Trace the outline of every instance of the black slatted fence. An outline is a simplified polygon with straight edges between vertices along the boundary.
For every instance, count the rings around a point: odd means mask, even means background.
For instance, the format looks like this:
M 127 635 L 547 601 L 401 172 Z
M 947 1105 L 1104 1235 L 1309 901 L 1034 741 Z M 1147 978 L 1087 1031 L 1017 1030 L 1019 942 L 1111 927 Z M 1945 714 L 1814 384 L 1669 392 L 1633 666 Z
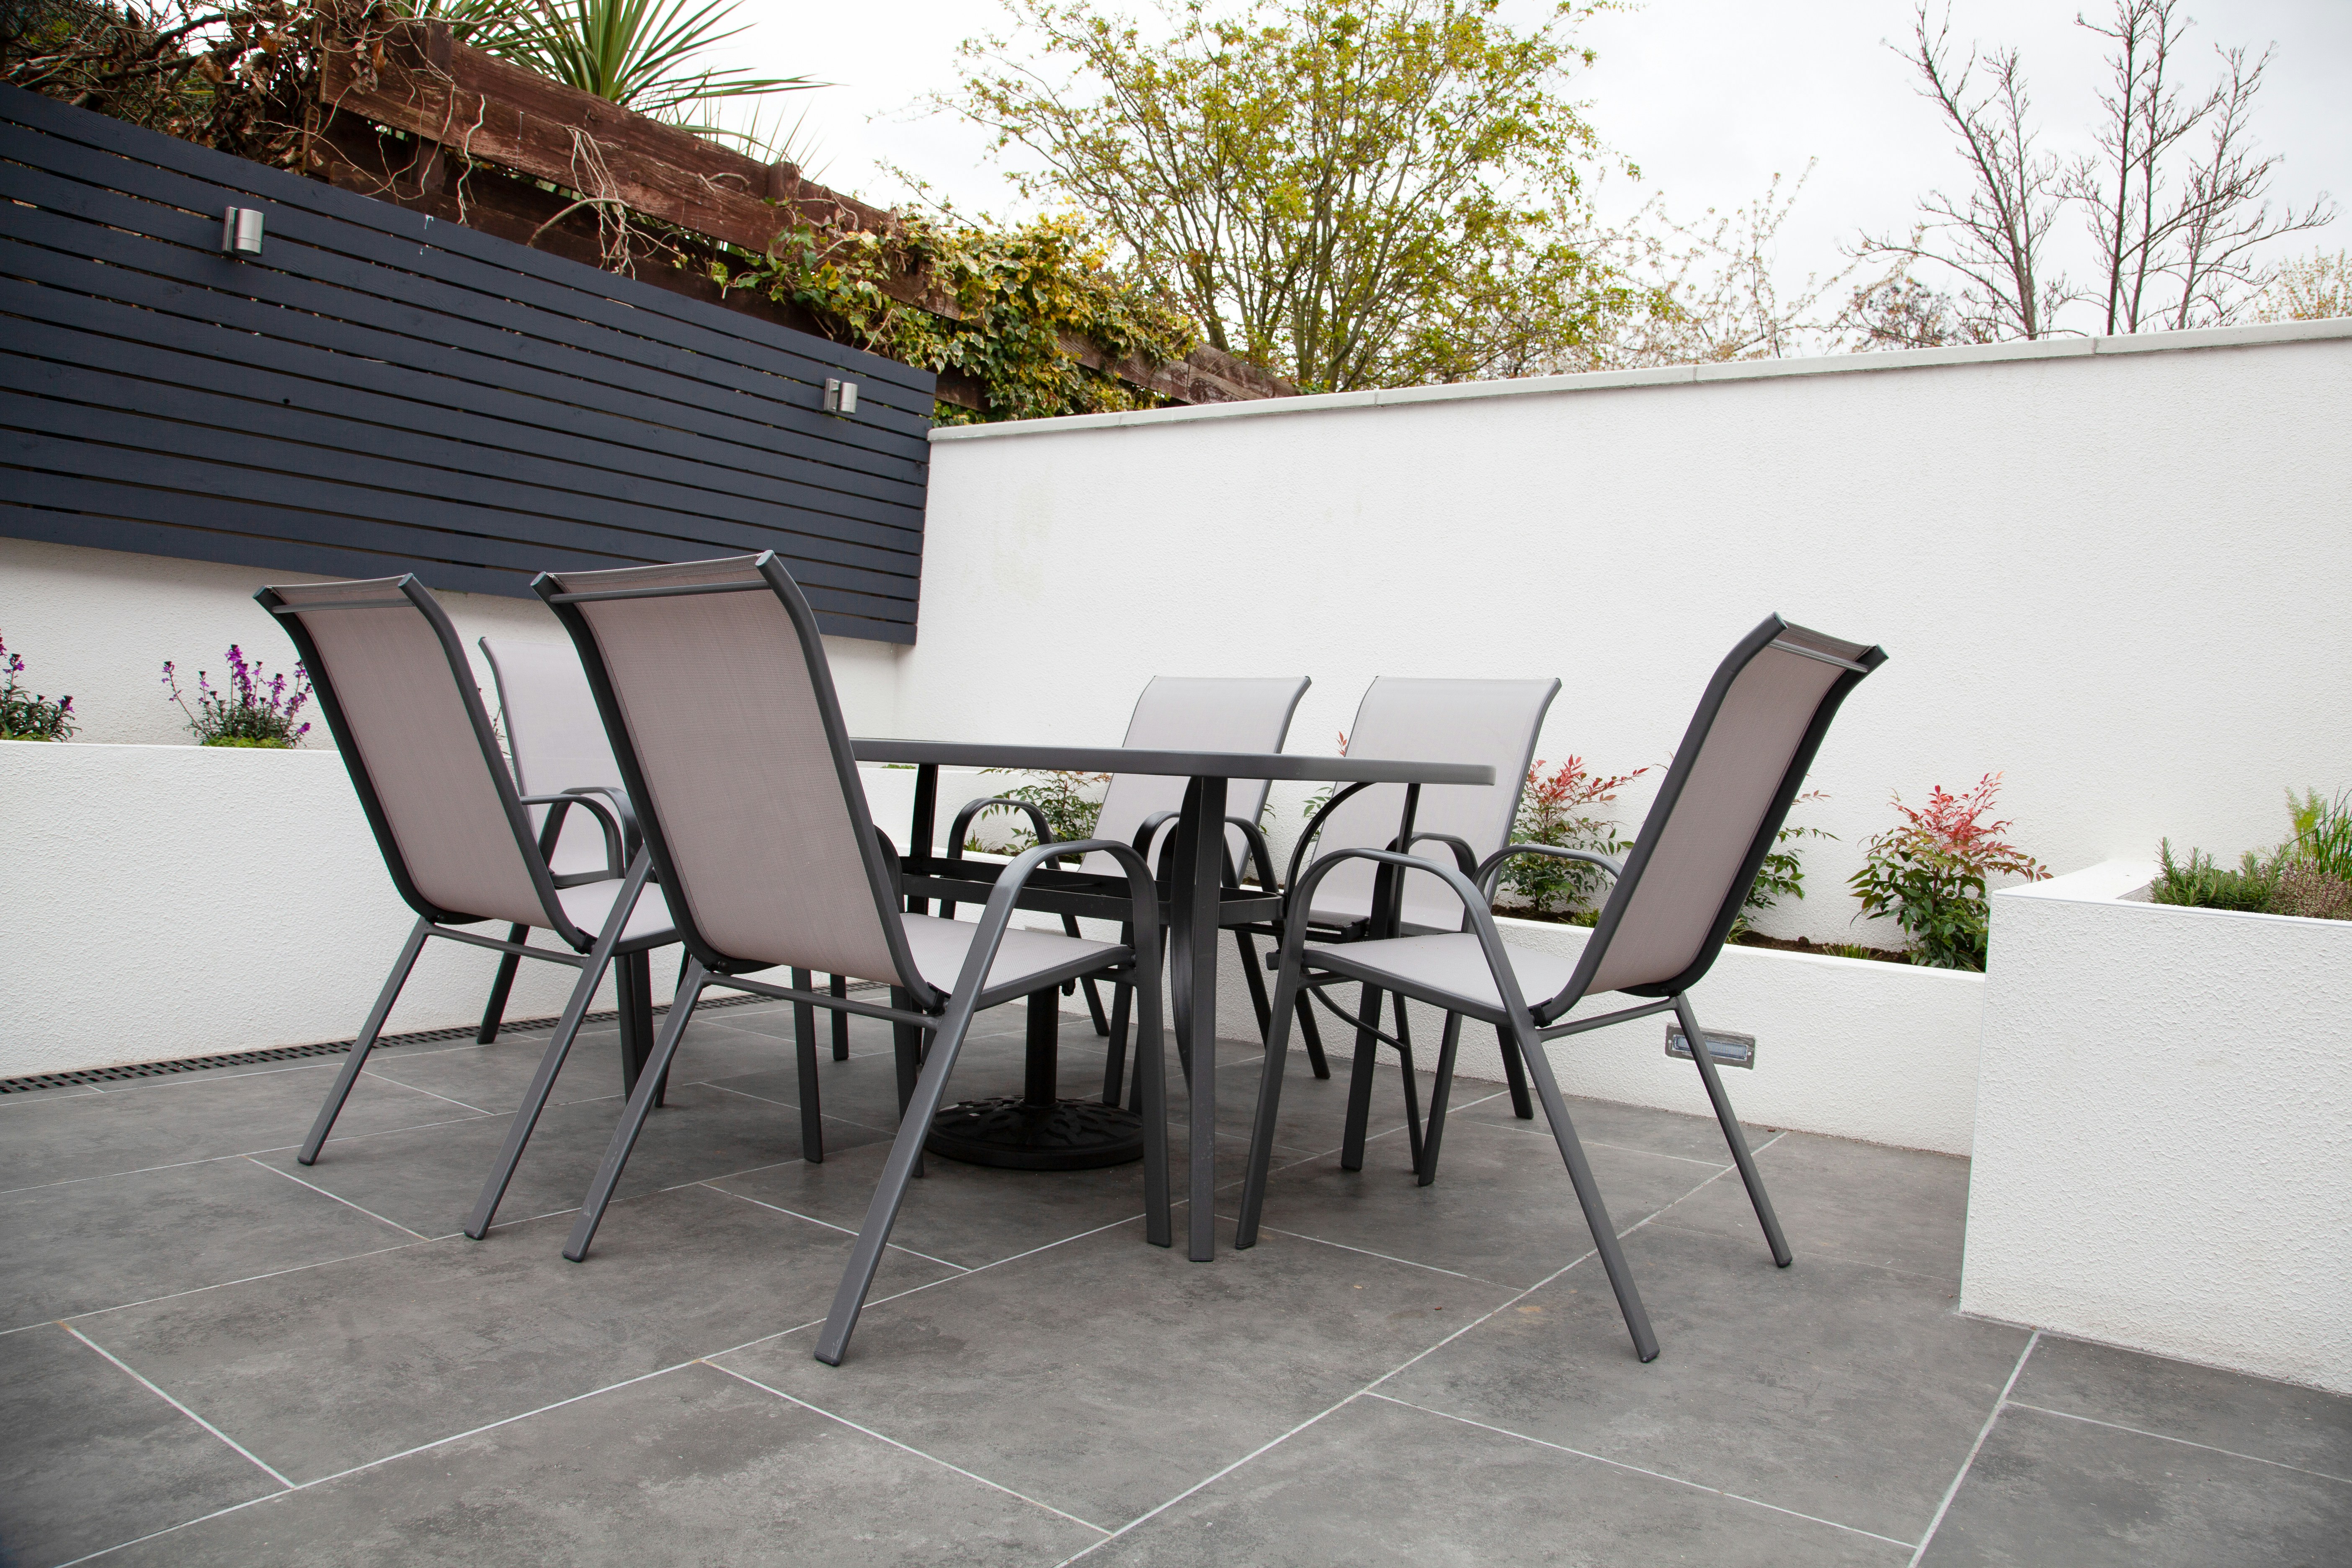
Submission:
M 300 573 L 368 576 L 411 571 L 435 588 L 523 595 L 534 574 L 775 550 L 802 585 L 828 633 L 905 643 L 915 639 L 932 376 L 915 368 L 21 91 L 0 86 L 0 534 Z M 253 259 L 221 255 L 222 213 L 232 205 L 265 213 L 264 249 Z M 828 377 L 856 383 L 855 416 L 823 412 Z

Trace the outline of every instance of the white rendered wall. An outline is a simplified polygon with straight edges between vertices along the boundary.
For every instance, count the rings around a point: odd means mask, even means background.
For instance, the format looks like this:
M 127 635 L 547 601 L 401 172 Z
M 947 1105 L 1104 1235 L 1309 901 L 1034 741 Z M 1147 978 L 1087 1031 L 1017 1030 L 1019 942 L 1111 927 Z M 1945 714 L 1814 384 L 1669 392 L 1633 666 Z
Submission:
M 73 743 L 194 744 L 182 715 L 161 683 L 161 664 L 174 660 L 192 702 L 199 668 L 220 682 L 226 675 L 225 651 L 233 642 L 276 671 L 295 663 L 292 643 L 251 597 L 262 584 L 324 581 L 312 575 L 0 537 L 0 638 L 27 660 L 26 685 L 51 697 L 71 693 L 80 728 Z M 496 712 L 496 686 L 476 644 L 481 636 L 569 643 L 548 607 L 535 598 L 444 592 L 437 595 L 462 637 L 488 705 Z M 860 639 L 825 639 L 845 716 L 854 732 L 888 732 L 893 726 L 898 649 Z M 320 721 L 304 745 L 332 749 Z
M 1289 749 L 1327 752 L 1374 675 L 1562 678 L 1538 753 L 1617 773 L 1666 762 L 1712 669 L 1735 637 L 1772 609 L 1834 635 L 1882 642 L 1892 659 L 1850 699 L 1811 775 L 1832 798 L 1796 816 L 1840 837 L 1805 845 L 1809 898 L 1758 922 L 1769 932 L 1896 944 L 1888 926 L 1856 927 L 1843 885 L 1897 788 L 1910 800 L 2002 770 L 2015 839 L 2058 871 L 2152 851 L 2160 835 L 2230 856 L 2284 835 L 2281 787 L 2352 785 L 2352 624 L 2343 613 L 2352 559 L 2344 484 L 2352 468 L 2352 323 L 2340 321 L 1425 389 L 934 431 L 920 640 L 902 659 L 897 725 L 910 737 L 1115 742 L 1141 685 L 1154 674 L 1313 676 Z M 1276 785 L 1277 836 L 1294 833 L 1306 787 Z M 1623 820 L 1637 823 L 1655 773 L 1628 795 Z
M 2352 1393 L 2352 924 L 2123 901 L 2149 878 L 2147 864 L 2120 863 L 1995 896 L 1961 1302 L 1963 1310 L 2236 1370 Z

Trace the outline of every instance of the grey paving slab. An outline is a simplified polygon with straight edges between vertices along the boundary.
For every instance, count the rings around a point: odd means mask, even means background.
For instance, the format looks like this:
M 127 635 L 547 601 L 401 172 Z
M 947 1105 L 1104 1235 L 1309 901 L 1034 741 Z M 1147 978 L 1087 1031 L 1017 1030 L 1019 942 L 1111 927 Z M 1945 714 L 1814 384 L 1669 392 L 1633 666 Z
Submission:
M 1957 1317 L 1939 1282 L 1799 1252 L 1790 1270 L 1776 1270 L 1759 1241 L 1647 1226 L 1628 1234 L 1624 1248 L 1662 1346 L 1658 1361 L 1637 1363 L 1599 1264 L 1589 1261 L 1399 1376 L 1385 1390 L 1397 1397 L 1897 1539 L 1917 1540 L 1997 1399 L 2029 1337 L 2024 1331 Z
M 426 1235 L 446 1235 L 463 1226 L 506 1135 L 511 1119 L 503 1117 L 329 1142 L 316 1165 L 299 1167 L 290 1151 L 264 1156 L 265 1162 Z M 799 1115 L 794 1107 L 674 1079 L 666 1105 L 649 1117 L 617 1190 L 623 1198 L 687 1183 L 802 1158 Z M 590 1185 L 624 1108 L 614 1097 L 550 1107 L 540 1120 L 499 1213 L 501 1224 L 577 1208 Z M 887 1136 L 877 1129 L 828 1118 L 826 1145 L 836 1152 Z
M 1300 1152 L 1319 1153 L 1339 1149 L 1343 1141 L 1352 1065 L 1343 1057 L 1333 1061 L 1330 1079 L 1316 1079 L 1307 1067 L 1303 1053 L 1293 1049 L 1286 1074 L 1275 1127 L 1277 1147 Z M 1241 1042 L 1230 1058 L 1221 1053 L 1218 1079 L 1219 1131 L 1245 1139 L 1254 1128 L 1262 1077 L 1263 1049 L 1254 1043 Z M 1368 1138 L 1402 1131 L 1405 1125 L 1404 1078 L 1392 1054 L 1385 1051 L 1374 1068 L 1374 1084 L 1367 1129 Z M 1179 1079 L 1171 1078 L 1171 1115 L 1181 1123 L 1189 1121 L 1189 1100 Z M 1456 1105 L 1494 1091 L 1489 1086 L 1457 1082 Z M 1420 1105 L 1425 1116 L 1434 1077 L 1423 1071 L 1415 1075 Z M 1408 1168 L 1402 1143 L 1392 1158 L 1400 1168 Z
M 369 1083 L 388 1082 L 450 1098 L 502 1117 L 518 1106 L 543 1056 L 551 1031 L 538 1029 L 526 1032 L 505 1032 L 488 1047 L 461 1042 L 373 1054 L 365 1072 L 366 1084 L 354 1090 L 352 1105 L 362 1104 Z M 567 1056 L 550 1100 L 558 1104 L 617 1095 L 622 1091 L 618 1029 L 609 1024 L 583 1029 Z
M 44 1324 L 0 1339 L 0 1562 L 23 1566 L 63 1563 L 141 1534 L 282 1489 L 260 1469 L 58 1325 Z
M 1285 1237 L 1203 1265 L 1144 1243 L 1132 1224 L 867 1308 L 842 1367 L 828 1368 L 812 1359 L 813 1334 L 794 1335 L 720 1358 L 720 1363 L 1100 1525 L 1127 1521 L 1326 1408 L 1507 1298 L 1496 1288 Z
M 14 1109 L 0 1123 L 0 1190 L 110 1174 L 299 1143 L 345 1058 L 334 1056 L 313 1064 L 272 1071 L 143 1080 L 117 1089 Z M 355 1091 L 341 1126 L 352 1132 L 364 1132 L 464 1119 L 478 1112 L 433 1096 L 385 1083 L 367 1083 Z
M 2091 1418 L 2352 1480 L 2352 1397 L 2043 1333 L 2010 1397 L 2016 1403 Z
M 240 1157 L 0 1194 L 0 1326 L 11 1327 L 120 1305 L 415 1241 L 415 1236 Z
M 1792 1249 L 1909 1271 L 1939 1280 L 1956 1294 L 1960 1275 L 1969 1174 L 1968 1161 L 1923 1152 L 1893 1149 L 1790 1131 L 1780 1136 L 1758 1156 L 1759 1166 Z M 1677 1209 L 1671 1221 L 1676 1226 L 1728 1235 L 1758 1235 L 1754 1211 L 1739 1184 L 1726 1179 Z
M 2287 1568 L 2338 1568 L 2352 1558 L 2352 1483 L 2012 1405 L 2003 1410 L 1921 1561 L 1924 1568 L 2023 1568 L 2063 1562 L 2072 1568 L 2210 1568 L 2218 1564 L 2263 1564 Z
M 617 1205 L 587 1263 L 569 1264 L 559 1254 L 569 1222 L 560 1219 L 500 1230 L 480 1244 L 453 1238 L 107 1315 L 78 1327 L 298 1482 L 322 1476 L 805 1322 L 823 1314 L 846 1258 L 847 1236 L 698 1185 Z M 951 1271 L 893 1250 L 875 1288 L 878 1295 L 945 1276 Z
M 1910 1549 L 1373 1398 L 1356 1400 L 1089 1556 L 1106 1568 L 1219 1568 L 1238 1563 L 1276 1568 L 1391 1563 L 1420 1568 L 1488 1568 L 1499 1564 L 1608 1568 L 1634 1563 L 1693 1563 L 1734 1568 L 1904 1564 Z
M 1711 1117 L 1688 1115 L 1571 1095 L 1566 1096 L 1571 1118 L 1580 1140 L 1695 1160 L 1717 1166 L 1728 1162 L 1729 1154 L 1719 1124 Z M 1505 1085 L 1457 1079 L 1456 1101 L 1478 1100 L 1455 1112 L 1465 1117 L 1549 1135 L 1538 1104 L 1534 1119 L 1517 1119 Z M 1772 1136 L 1771 1128 L 1742 1121 L 1752 1146 Z M 1737 1106 L 1740 1087 L 1738 1074 L 1729 1074 L 1728 1089 Z
M 1144 1214 L 1143 1168 L 1140 1163 L 1088 1171 L 1039 1172 L 992 1169 L 934 1156 L 926 1161 L 926 1175 L 911 1184 L 892 1233 L 894 1244 L 971 1269 Z M 715 1181 L 717 1187 L 853 1230 L 861 1225 L 890 1146 L 877 1141 L 830 1155 L 820 1167 L 794 1161 Z M 1173 1181 L 1182 1156 L 1179 1144 L 1170 1168 Z
M 492 1565 L 638 1568 L 646 1563 L 905 1565 L 971 1564 L 978 1568 L 1045 1568 L 1101 1538 L 1096 1531 L 698 1364 L 678 1370 L 149 1541 L 107 1561 L 189 1568 L 293 1562 L 320 1565 L 444 1562 Z
M 1347 1173 L 1333 1152 L 1276 1170 L 1270 1177 L 1261 1224 L 1318 1239 L 1359 1247 L 1517 1288 L 1532 1287 L 1591 1249 L 1593 1240 L 1555 1142 L 1486 1123 L 1466 1121 L 1447 1128 L 1436 1183 L 1417 1186 L 1403 1136 L 1393 1134 L 1368 1144 L 1364 1169 Z M 1689 1160 L 1597 1146 L 1586 1152 L 1603 1200 L 1619 1231 L 1683 1198 L 1713 1173 Z

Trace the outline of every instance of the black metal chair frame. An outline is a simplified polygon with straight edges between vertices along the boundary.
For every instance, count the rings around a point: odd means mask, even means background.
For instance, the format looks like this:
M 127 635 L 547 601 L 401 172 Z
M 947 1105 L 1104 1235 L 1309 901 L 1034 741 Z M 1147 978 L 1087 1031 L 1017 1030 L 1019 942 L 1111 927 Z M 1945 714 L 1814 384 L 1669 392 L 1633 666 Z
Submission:
M 1711 679 L 1633 850 L 1622 866 L 1596 854 L 1514 844 L 1465 873 L 1466 847 L 1454 840 L 1454 866 L 1392 849 L 1347 848 L 1320 858 L 1291 890 L 1292 908 L 1309 909 L 1315 886 L 1351 858 L 1378 864 L 1373 918 L 1393 932 L 1395 889 L 1407 871 L 1425 872 L 1444 881 L 1463 903 L 1464 931 L 1475 936 L 1500 999 L 1499 1007 L 1423 984 L 1353 956 L 1348 942 L 1317 948 L 1308 969 L 1307 921 L 1291 920 L 1283 936 L 1275 1005 L 1276 1024 L 1263 1077 L 1234 1246 L 1254 1247 L 1260 1226 L 1288 1040 L 1282 1015 L 1333 984 L 1356 984 L 1428 1003 L 1446 1012 L 1426 1142 L 1414 1152 L 1422 1185 L 1433 1177 L 1463 1017 L 1476 1017 L 1497 1027 L 1507 1066 L 1515 1054 L 1533 1081 L 1641 1362 L 1654 1360 L 1658 1344 L 1543 1047 L 1553 1039 L 1671 1010 L 1675 1013 L 1777 1267 L 1788 1268 L 1792 1257 L 1687 994 L 1713 965 L 1844 695 L 1885 660 L 1874 646 L 1852 660 L 1782 638 L 1792 627 L 1775 615 L 1742 638 Z M 1843 668 L 1822 699 L 1770 798 L 1743 862 L 1692 963 L 1681 973 L 1660 982 L 1621 987 L 1625 994 L 1654 998 L 1638 1005 L 1563 1023 L 1595 977 L 1734 681 L 1753 658 L 1769 646 Z M 1610 871 L 1615 884 L 1569 982 L 1552 996 L 1530 1004 L 1524 996 L 1489 909 L 1494 883 L 1509 859 L 1530 852 L 1582 861 Z M 1409 796 L 1402 843 L 1413 843 Z

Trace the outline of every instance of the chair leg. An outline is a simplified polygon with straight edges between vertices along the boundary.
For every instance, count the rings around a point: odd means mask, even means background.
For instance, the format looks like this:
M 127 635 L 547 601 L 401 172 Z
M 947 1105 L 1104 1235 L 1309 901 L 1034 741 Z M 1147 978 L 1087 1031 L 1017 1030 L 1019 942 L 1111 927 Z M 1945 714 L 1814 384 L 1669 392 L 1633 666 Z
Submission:
M 793 1005 L 796 1063 L 798 1069 L 803 1159 L 811 1163 L 823 1163 L 822 1122 L 819 1102 L 818 1062 L 814 1004 L 796 1002 Z M 814 974 L 807 970 L 793 969 L 792 984 L 801 990 L 814 990 Z
M 508 952 L 501 957 L 486 1005 L 485 1011 L 476 1037 L 476 1043 L 481 1045 L 493 1044 L 498 1036 L 512 984 L 519 967 L 520 955 Z M 529 928 L 521 925 L 512 925 L 506 941 L 519 944 L 526 940 Z
M 1675 1013 L 1738 1169 L 1777 1267 L 1789 1268 L 1793 1258 L 1738 1122 L 1685 994 L 1675 997 Z
M 898 1085 L 902 1121 L 916 1092 L 924 1057 L 922 1039 L 923 1030 L 918 1026 L 895 1023 L 892 1026 Z M 911 1010 L 913 1004 L 911 994 L 902 988 L 892 987 L 890 1005 L 898 1010 Z M 919 1142 L 912 1173 L 919 1178 L 925 1173 Z
M 1448 1013 L 1445 1019 L 1428 1117 L 1416 1169 L 1419 1186 L 1430 1185 L 1434 1182 L 1463 1019 L 1461 1014 Z
M 1507 1026 L 1498 1025 L 1495 1027 L 1509 1089 L 1515 1116 L 1520 1120 L 1533 1120 L 1535 1112 L 1530 1098 L 1525 1066 Z
M 1253 939 L 1247 931 L 1236 929 L 1233 933 L 1240 954 L 1242 969 L 1262 1040 L 1266 1037 L 1270 1028 L 1270 1014 L 1268 998 Z
M 522 1101 L 510 1123 L 500 1151 L 464 1227 L 466 1236 L 478 1241 L 485 1236 L 577 1035 L 585 1013 L 619 942 L 620 935 L 651 867 L 641 850 L 631 877 L 618 896 L 603 931 L 583 962 L 579 977 Z M 654 1090 L 665 1080 L 669 1060 L 665 1057 L 650 1083 L 640 1070 L 632 1100 L 640 1089 L 649 1107 Z M 684 1016 L 674 1005 L 665 1037 L 683 1028 Z
M 581 1214 L 563 1248 L 563 1256 L 572 1262 L 583 1262 L 652 1105 L 652 1089 L 672 1060 L 687 1024 L 710 975 L 697 963 L 692 963 L 675 999 L 636 1091 L 632 1094 L 583 1205 Z
M 1330 1070 L 1312 1008 L 1312 1003 L 1302 989 L 1297 997 L 1294 1009 L 1300 1026 L 1302 1041 L 1314 1076 L 1319 1080 L 1329 1080 Z
M 411 931 L 362 1028 L 334 1085 L 331 1089 L 297 1157 L 299 1164 L 313 1165 L 371 1052 L 394 1003 L 419 954 L 431 928 L 431 922 L 420 917 Z
M 1113 982 L 1109 1036 L 1101 1100 L 1106 1106 L 1118 1107 L 1120 1103 L 1125 1083 L 1126 1064 L 1131 1005 L 1134 994 L 1133 986 L 1122 982 Z
M 1406 1000 L 1402 994 L 1391 994 L 1407 1120 L 1409 1161 L 1417 1174 L 1422 1168 L 1423 1135 L 1420 1117 L 1419 1089 L 1410 1038 Z
M 1523 1054 L 1623 1317 L 1640 1360 L 1647 1363 L 1658 1355 L 1657 1342 L 1615 1232 L 1573 1127 L 1541 1042 L 1530 1026 L 1515 1026 L 1515 1040 Z
M 639 1075 L 652 1050 L 655 1037 L 652 1024 L 648 952 L 618 955 L 613 962 L 622 1062 L 624 1098 L 633 1093 Z
M 1380 1021 L 1382 993 L 1378 988 L 1364 985 L 1359 1010 L 1359 1029 L 1349 1091 L 1340 1164 L 1343 1171 L 1361 1170 L 1376 1063 L 1377 1039 L 1372 1031 Z
M 831 1040 L 833 1059 L 837 1062 L 850 1059 L 850 1015 L 845 1010 L 834 1010 L 831 1020 Z M 837 999 L 845 999 L 847 994 L 847 976 L 834 973 L 829 980 L 829 994 Z
M 1094 1028 L 1098 1037 L 1107 1037 L 1110 1031 L 1104 1006 L 1094 977 L 1090 975 L 1082 978 L 1078 984 L 1085 994 Z M 1063 923 L 1065 933 L 1074 938 L 1083 937 L 1075 916 L 1064 915 Z
M 1249 1248 L 1255 1244 L 1269 1170 L 1292 1018 L 1307 1001 L 1295 971 L 1286 965 L 1278 977 L 1270 1012 L 1271 1026 L 1266 1047 L 1234 1241 L 1236 1250 Z

